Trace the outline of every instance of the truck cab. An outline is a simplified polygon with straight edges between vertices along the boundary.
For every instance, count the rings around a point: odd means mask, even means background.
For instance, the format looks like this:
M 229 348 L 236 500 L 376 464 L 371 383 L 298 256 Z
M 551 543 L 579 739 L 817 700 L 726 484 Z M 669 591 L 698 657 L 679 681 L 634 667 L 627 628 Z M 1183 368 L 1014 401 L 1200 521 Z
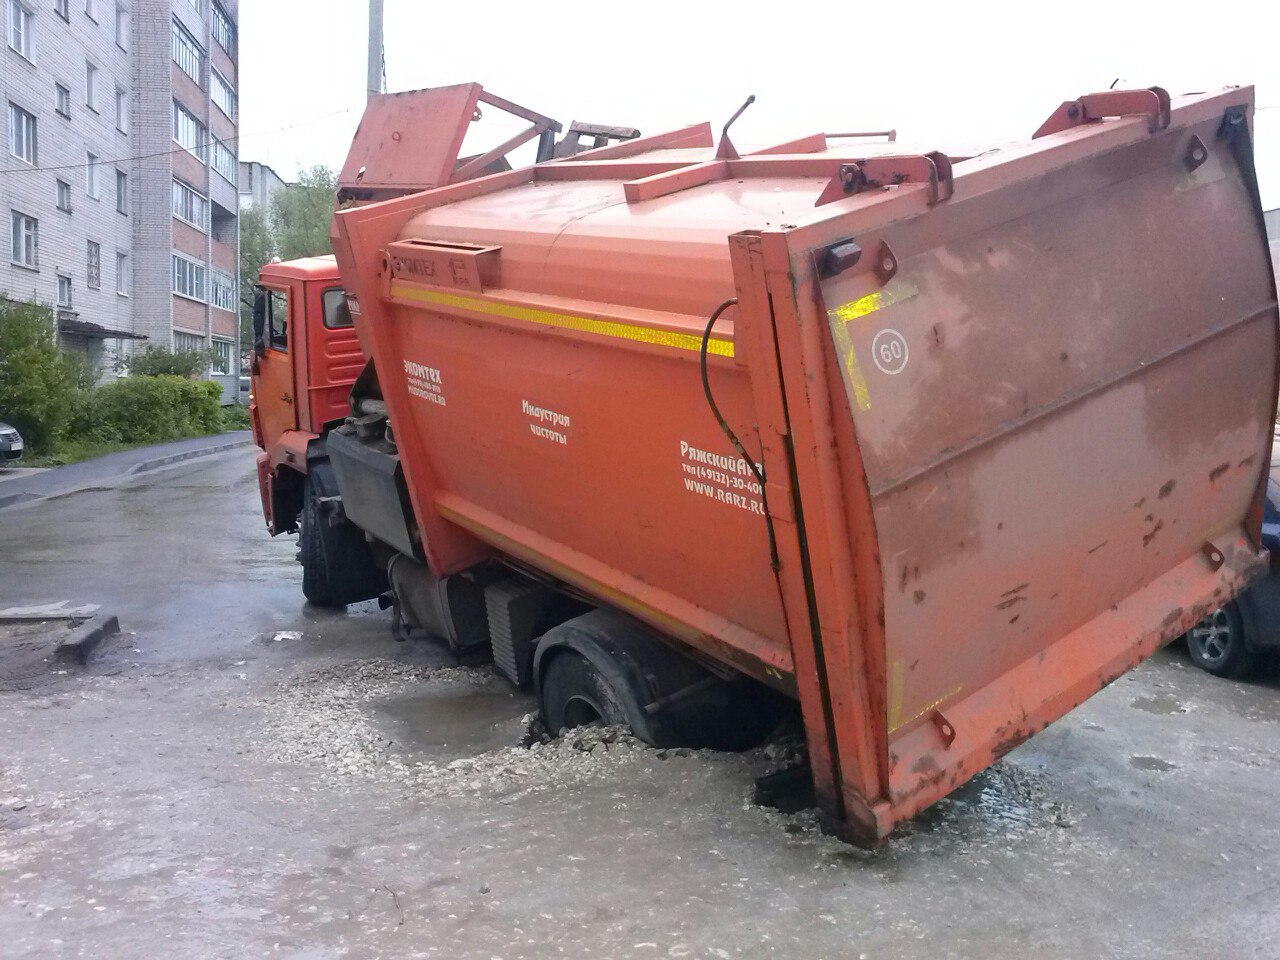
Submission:
M 254 303 L 254 342 L 249 409 L 253 438 L 258 448 L 257 473 L 264 518 L 270 534 L 299 532 L 305 595 L 314 603 L 343 604 L 377 596 L 385 582 L 360 534 L 330 515 L 340 502 L 324 448 L 327 431 L 347 417 L 349 389 L 365 364 L 334 258 L 328 255 L 269 264 L 261 267 Z

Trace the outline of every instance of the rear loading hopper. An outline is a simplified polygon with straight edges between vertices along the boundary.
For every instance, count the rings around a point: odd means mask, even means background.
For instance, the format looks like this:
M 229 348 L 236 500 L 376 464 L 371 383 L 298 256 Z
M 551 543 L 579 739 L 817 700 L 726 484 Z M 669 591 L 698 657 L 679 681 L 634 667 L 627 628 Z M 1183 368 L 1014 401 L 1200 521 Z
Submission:
M 1265 562 L 1256 537 L 1276 406 L 1277 306 L 1250 154 L 1251 89 L 1174 99 L 1158 91 L 1115 92 L 1064 103 L 1032 140 L 964 159 L 819 134 L 742 154 L 702 125 L 336 214 L 336 249 L 363 346 L 375 364 L 412 510 L 411 546 L 433 578 L 501 558 L 645 624 L 675 645 L 799 698 L 820 810 L 832 830 L 871 843 L 1123 673 L 1237 591 Z M 729 430 L 721 429 L 703 394 L 705 380 Z

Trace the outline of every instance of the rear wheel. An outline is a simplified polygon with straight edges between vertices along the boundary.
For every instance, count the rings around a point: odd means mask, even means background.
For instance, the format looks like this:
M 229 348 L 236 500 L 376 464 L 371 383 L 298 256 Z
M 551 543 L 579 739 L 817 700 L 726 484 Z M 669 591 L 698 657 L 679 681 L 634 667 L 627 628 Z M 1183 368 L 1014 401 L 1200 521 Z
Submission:
M 633 618 L 599 607 L 555 626 L 540 638 L 534 664 L 543 722 L 553 736 L 568 728 L 594 724 L 628 726 L 636 737 L 654 746 L 740 750 L 756 745 L 777 723 L 779 713 L 777 696 L 752 680 L 726 678 L 680 652 Z
M 615 690 L 591 662 L 579 654 L 569 651 L 564 651 L 555 655 L 547 666 L 541 683 L 541 700 L 543 719 L 549 733 L 555 736 L 570 728 L 592 725 L 609 726 L 628 726 L 628 719 L 622 701 L 624 695 Z
M 1254 665 L 1254 657 L 1247 645 L 1243 620 L 1235 603 L 1231 602 L 1215 610 L 1188 631 L 1186 637 L 1189 652 L 1193 663 L 1211 674 L 1224 677 L 1240 677 L 1248 673 Z
M 303 592 L 307 600 L 320 605 L 342 606 L 376 597 L 387 590 L 387 577 L 376 561 L 362 531 L 345 519 L 332 523 L 322 498 L 337 490 L 326 461 L 314 463 L 304 483 L 302 511 L 299 526 L 299 557 L 303 567 Z

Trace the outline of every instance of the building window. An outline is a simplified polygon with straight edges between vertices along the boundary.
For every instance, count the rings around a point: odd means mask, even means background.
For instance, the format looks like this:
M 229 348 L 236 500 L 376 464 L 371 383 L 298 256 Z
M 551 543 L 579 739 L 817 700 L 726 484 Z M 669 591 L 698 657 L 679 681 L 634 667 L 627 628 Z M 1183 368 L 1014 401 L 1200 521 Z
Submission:
M 55 111 L 69 120 L 71 113 L 71 92 L 69 88 L 60 83 L 55 83 Z
M 121 132 L 127 132 L 128 126 L 128 100 L 127 91 L 117 86 L 115 93 L 115 100 L 116 128 Z
M 92 153 L 88 153 L 86 164 L 86 194 L 90 197 L 96 199 L 99 197 L 98 186 L 98 176 L 99 160 L 98 156 Z
M 203 162 L 207 161 L 208 145 L 207 128 L 193 115 L 175 100 L 173 104 L 173 140 Z
M 224 310 L 233 311 L 237 310 L 236 295 L 236 279 L 231 275 L 215 269 L 211 271 L 210 283 L 211 301 L 214 306 Z
M 185 297 L 203 302 L 206 300 L 206 266 L 175 253 L 172 257 L 173 267 L 173 293 Z
M 31 40 L 31 11 L 17 0 L 9 0 L 9 21 L 10 25 L 9 40 L 11 48 L 28 60 L 32 59 Z
M 230 375 L 232 368 L 232 360 L 234 344 L 230 341 L 216 339 L 212 340 L 211 375 L 220 376 Z
M 117 252 L 116 257 L 117 268 L 116 275 L 117 282 L 116 293 L 122 296 L 128 296 L 131 288 L 131 273 L 129 257 L 127 253 Z
M 230 17 L 219 3 L 215 0 L 212 4 L 211 27 L 211 32 L 215 40 L 230 57 L 235 58 L 236 28 Z
M 55 0 L 54 7 L 56 14 L 66 21 L 69 21 L 70 0 Z
M 57 274 L 57 286 L 58 306 L 63 307 L 72 307 L 72 281 L 70 277 L 62 274 Z
M 204 52 L 195 38 L 175 19 L 172 25 L 172 59 L 193 81 L 202 86 L 202 72 Z
M 71 185 L 68 183 L 59 179 L 56 183 L 57 208 L 65 212 L 71 212 Z
M 101 283 L 101 248 L 98 242 L 90 240 L 87 244 L 86 265 L 86 285 L 91 289 L 100 289 Z
M 214 140 L 212 146 L 212 168 L 230 183 L 235 184 L 237 180 L 237 163 L 235 153 L 220 141 Z
M 213 102 L 218 106 L 227 117 L 234 120 L 236 116 L 236 94 L 230 83 L 215 69 L 211 69 L 211 94 Z
M 86 82 L 85 101 L 87 107 L 97 112 L 96 87 L 96 80 L 98 73 L 98 68 L 92 63 L 86 62 L 85 73 Z
M 9 106 L 10 134 L 9 146 L 11 155 L 30 164 L 35 164 L 37 156 L 37 124 L 35 116 L 22 108 L 11 102 Z
M 11 240 L 11 260 L 14 264 L 32 269 L 38 269 L 38 221 L 34 218 L 13 210 L 11 216 L 12 231 Z
M 190 187 L 178 180 L 174 180 L 172 186 L 172 203 L 173 215 L 179 219 L 203 231 L 207 230 L 209 207 L 208 200 Z
M 174 330 L 173 335 L 175 352 L 186 353 L 202 352 L 204 349 L 204 337 L 197 335 Z
M 96 0 L 85 0 L 85 14 L 97 23 L 97 5 Z
M 114 22 L 115 40 L 116 44 L 122 49 L 127 50 L 128 46 L 129 22 L 129 15 L 127 9 L 121 4 L 117 3 L 115 7 L 115 18 Z
M 129 201 L 128 192 L 128 176 L 124 171 L 116 170 L 116 204 L 118 213 L 127 215 L 129 211 L 128 206 Z

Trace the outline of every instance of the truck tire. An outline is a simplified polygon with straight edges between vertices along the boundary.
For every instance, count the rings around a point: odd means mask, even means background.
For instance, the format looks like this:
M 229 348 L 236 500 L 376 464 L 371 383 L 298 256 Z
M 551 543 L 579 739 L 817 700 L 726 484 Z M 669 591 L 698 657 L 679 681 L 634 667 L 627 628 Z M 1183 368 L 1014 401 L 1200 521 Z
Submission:
M 1194 664 L 1207 672 L 1219 677 L 1238 678 L 1247 675 L 1254 667 L 1254 656 L 1248 645 L 1243 617 L 1233 600 L 1214 611 L 1186 632 L 1186 640 L 1189 653 Z
M 594 724 L 628 726 L 634 735 L 652 746 L 742 751 L 757 744 L 776 726 L 780 716 L 778 696 L 749 679 L 731 680 L 714 674 L 687 655 L 682 654 L 632 618 L 602 607 L 554 626 L 537 641 L 534 671 L 543 721 L 552 737 L 570 727 Z
M 600 671 L 586 658 L 574 652 L 566 650 L 557 653 L 546 667 L 542 680 L 540 695 L 543 720 L 549 733 L 555 737 L 567 729 L 595 724 L 603 726 L 629 726 L 627 714 L 620 697 Z
M 385 572 L 379 567 L 362 531 L 346 520 L 332 525 L 320 499 L 336 490 L 327 462 L 312 463 L 304 484 L 302 509 L 299 526 L 299 554 L 303 569 L 303 593 L 308 601 L 319 605 L 341 606 L 377 597 L 388 589 Z

